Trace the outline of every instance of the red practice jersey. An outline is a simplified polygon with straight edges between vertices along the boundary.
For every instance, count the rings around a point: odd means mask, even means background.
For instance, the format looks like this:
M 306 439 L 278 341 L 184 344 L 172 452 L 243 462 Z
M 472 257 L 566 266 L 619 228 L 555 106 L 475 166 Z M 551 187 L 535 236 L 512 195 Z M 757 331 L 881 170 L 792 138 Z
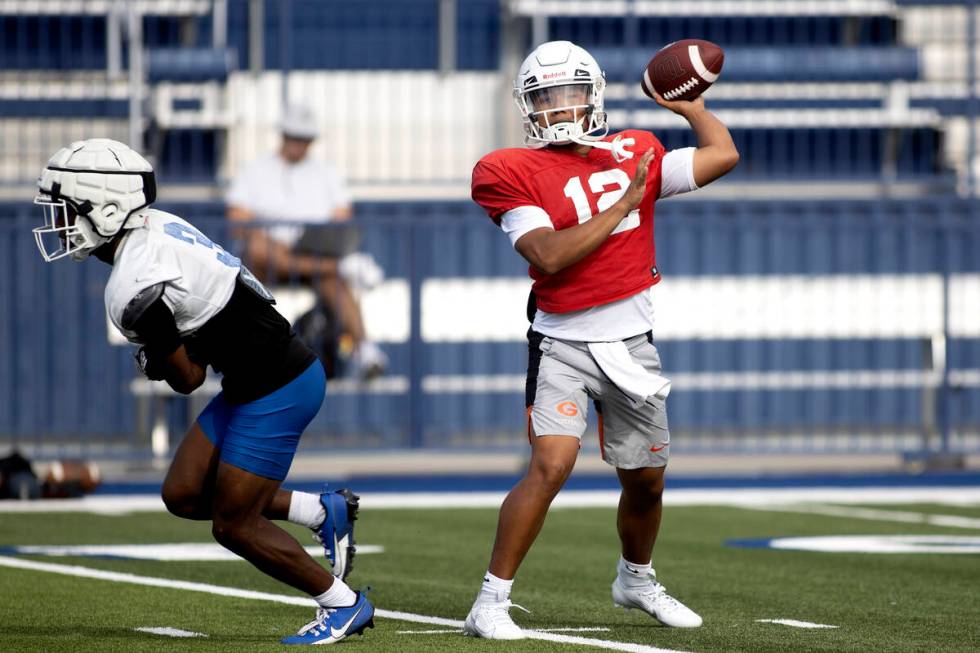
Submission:
M 472 197 L 499 226 L 503 213 L 522 206 L 540 207 L 547 213 L 556 231 L 572 227 L 607 209 L 624 194 L 635 173 L 640 155 L 651 147 L 656 151 L 647 178 L 646 191 L 637 211 L 631 212 L 598 248 L 576 263 L 550 276 L 532 266 L 529 270 L 538 307 L 550 313 L 565 313 L 608 303 L 631 296 L 660 281 L 655 260 L 654 229 L 654 204 L 660 193 L 664 147 L 651 132 L 628 130 L 617 135 L 636 140 L 629 148 L 635 156 L 618 163 L 607 149 L 590 148 L 586 157 L 576 154 L 570 147 L 510 148 L 495 151 L 482 158 L 473 169 Z M 611 141 L 616 135 L 609 135 L 604 140 Z

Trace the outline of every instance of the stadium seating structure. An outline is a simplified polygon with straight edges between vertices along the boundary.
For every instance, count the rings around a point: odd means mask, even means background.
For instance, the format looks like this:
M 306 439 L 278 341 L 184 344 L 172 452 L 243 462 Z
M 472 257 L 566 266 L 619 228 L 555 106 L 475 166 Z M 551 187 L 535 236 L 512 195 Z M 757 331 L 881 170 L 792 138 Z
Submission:
M 20 273 L 0 276 L 0 344 L 18 343 L 0 367 L 0 397 L 9 397 L 10 411 L 0 410 L 0 434 L 91 434 L 87 446 L 128 452 L 138 409 L 129 399 L 133 372 L 124 348 L 86 349 L 81 342 L 105 339 L 105 323 L 91 290 L 106 272 L 92 265 L 80 277 L 38 261 L 31 242 L 28 198 L 37 173 L 49 154 L 65 142 L 98 134 L 127 141 L 138 138 L 160 175 L 162 205 L 224 239 L 222 192 L 240 165 L 275 146 L 282 98 L 312 103 L 325 135 L 314 147 L 345 170 L 355 194 L 357 219 L 365 224 L 365 247 L 382 263 L 389 281 L 376 305 L 399 307 L 381 340 L 392 359 L 392 378 L 368 392 L 335 384 L 331 410 L 319 416 L 313 446 L 509 447 L 522 415 L 513 409 L 523 384 L 522 309 L 506 303 L 524 292 L 525 266 L 467 197 L 470 168 L 481 155 L 496 147 L 519 144 L 516 112 L 507 94 L 514 66 L 535 42 L 570 38 L 593 52 L 608 76 L 607 106 L 613 126 L 652 129 L 669 149 L 695 144 L 687 123 L 643 98 L 637 77 L 654 51 L 672 40 L 704 37 L 727 52 L 722 77 L 704 97 L 730 127 L 743 158 L 732 176 L 694 196 L 658 205 L 658 253 L 666 278 L 660 297 L 693 319 L 673 325 L 665 309 L 660 349 L 678 378 L 670 415 L 679 432 L 715 436 L 686 446 L 718 446 L 718 434 L 776 434 L 784 439 L 725 441 L 731 449 L 902 450 L 919 447 L 938 431 L 960 428 L 960 449 L 980 451 L 980 307 L 976 248 L 980 241 L 973 177 L 980 158 L 970 143 L 980 108 L 969 86 L 978 44 L 971 40 L 968 2 L 917 0 L 656 1 L 652 0 L 455 0 L 450 43 L 445 42 L 446 2 L 410 0 L 132 0 L 0 0 L 0 256 Z M 848 315 L 846 300 L 827 299 L 838 325 L 817 315 L 773 317 L 754 332 L 732 330 L 752 320 L 702 284 L 744 291 L 761 306 L 792 305 L 799 293 L 893 292 L 894 316 Z M 467 323 L 462 333 L 434 317 L 409 311 L 407 301 L 433 295 L 463 302 L 478 289 L 506 320 Z M 53 308 L 32 300 L 42 295 L 79 319 L 80 331 L 67 334 L 67 357 L 51 356 Z M 45 413 L 34 400 L 59 375 L 75 375 L 57 412 Z M 733 314 L 704 319 L 682 296 L 701 287 Z M 95 384 L 110 386 L 119 398 L 97 414 L 87 411 L 82 390 Z M 138 11 L 139 51 L 129 48 L 135 35 L 120 6 Z M 192 409 L 176 403 L 167 418 L 177 430 Z
M 969 167 L 963 137 L 969 107 L 966 22 L 962 3 L 868 1 L 705 2 L 525 2 L 518 0 L 459 0 L 455 2 L 453 76 L 509 76 L 499 68 L 509 51 L 524 52 L 534 40 L 568 38 L 593 51 L 610 78 L 609 109 L 614 125 L 653 128 L 671 148 L 691 141 L 685 125 L 639 96 L 635 79 L 653 51 L 672 40 L 694 37 L 716 41 L 727 50 L 722 82 L 705 97 L 736 128 L 744 158 L 736 177 L 747 182 L 824 178 L 868 181 L 937 180 L 948 187 L 962 180 Z M 245 131 L 233 125 L 268 129 L 276 120 L 274 107 L 244 119 L 237 99 L 266 90 L 244 90 L 248 78 L 285 69 L 334 82 L 340 75 L 349 84 L 377 83 L 371 94 L 346 92 L 353 104 L 373 95 L 389 105 L 404 101 L 401 88 L 422 76 L 440 75 L 440 3 L 374 0 L 354 4 L 338 0 L 262 2 L 262 52 L 250 51 L 249 1 L 227 0 L 222 43 L 215 45 L 212 0 L 162 0 L 132 4 L 141 11 L 145 94 L 138 132 L 165 179 L 202 185 L 221 185 L 259 146 L 235 148 Z M 104 0 L 72 0 L 53 4 L 29 0 L 0 2 L 0 134 L 11 135 L 23 126 L 28 134 L 75 135 L 83 123 L 118 135 L 131 134 L 128 92 L 107 72 L 112 56 L 112 3 Z M 466 171 L 420 166 L 419 161 L 385 150 L 387 182 L 462 183 Z M 7 138 L 0 166 L 0 186 L 24 183 L 39 156 L 29 146 Z M 369 188 L 376 179 L 345 143 L 339 153 L 353 180 Z M 506 104 L 495 101 L 493 114 L 459 117 L 461 134 L 485 130 L 484 121 L 498 119 Z M 350 110 L 332 126 L 339 138 L 358 131 L 357 110 Z M 308 98 L 325 115 L 337 98 L 319 89 Z M 499 144 L 477 139 L 467 152 L 478 153 Z M 510 46 L 505 29 L 526 35 Z M 500 94 L 500 85 L 493 83 L 480 92 Z M 129 56 L 123 47 L 122 68 L 125 74 Z M 439 121 L 438 110 L 424 118 Z

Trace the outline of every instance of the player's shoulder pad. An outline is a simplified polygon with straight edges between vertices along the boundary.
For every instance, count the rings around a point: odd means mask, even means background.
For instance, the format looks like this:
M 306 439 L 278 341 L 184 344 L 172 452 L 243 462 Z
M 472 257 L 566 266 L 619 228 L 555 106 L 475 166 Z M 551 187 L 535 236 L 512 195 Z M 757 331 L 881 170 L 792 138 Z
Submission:
M 153 208 L 149 208 L 144 211 L 146 217 L 148 221 L 156 221 L 171 220 L 175 218 L 183 221 L 183 218 L 177 215 L 168 212 Z
M 652 147 L 658 151 L 663 151 L 664 147 L 656 136 L 652 132 L 638 129 L 628 129 L 618 133 L 613 137 L 632 138 L 636 141 L 632 151 L 641 153 Z
M 131 331 L 134 329 L 136 323 L 149 307 L 163 295 L 167 283 L 161 282 L 143 289 L 134 296 L 124 308 L 120 322 L 123 329 Z
M 184 220 L 179 216 L 160 210 L 151 208 L 147 208 L 140 212 L 143 219 L 143 228 L 151 234 L 151 239 L 155 238 L 163 231 L 166 224 L 175 220 L 182 221 Z

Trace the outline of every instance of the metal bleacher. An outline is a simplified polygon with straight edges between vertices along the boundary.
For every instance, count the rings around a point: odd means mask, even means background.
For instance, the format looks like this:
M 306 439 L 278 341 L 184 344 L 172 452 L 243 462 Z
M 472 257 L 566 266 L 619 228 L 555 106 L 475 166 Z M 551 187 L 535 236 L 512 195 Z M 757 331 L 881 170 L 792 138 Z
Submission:
M 210 0 L 3 0 L 0 4 L 0 131 L 4 145 L 0 154 L 0 186 L 13 186 L 11 194 L 19 192 L 57 144 L 95 133 L 135 143 L 156 161 L 162 175 L 180 181 L 191 179 L 213 183 L 220 153 L 220 133 L 228 124 L 222 89 L 236 63 L 221 29 L 205 44 L 199 28 L 218 24 L 213 15 L 226 2 Z
M 6 0 L 0 3 L 0 129 L 6 145 L 0 155 L 0 186 L 29 184 L 49 145 L 91 130 L 139 142 L 156 163 L 162 180 L 215 187 L 274 140 L 274 113 L 253 114 L 248 105 L 282 95 L 304 95 L 299 86 L 318 89 L 306 98 L 321 115 L 332 114 L 333 158 L 346 170 L 360 196 L 375 197 L 382 182 L 396 185 L 386 196 L 394 198 L 410 186 L 449 189 L 456 197 L 465 193 L 465 169 L 452 156 L 474 157 L 515 137 L 512 111 L 501 88 L 511 76 L 499 63 L 518 61 L 534 42 L 566 37 L 592 50 L 608 75 L 607 106 L 613 126 L 654 129 L 669 148 L 690 144 L 692 136 L 683 120 L 651 104 L 638 90 L 637 75 L 656 48 L 679 38 L 700 37 L 721 43 L 727 54 L 721 81 L 705 97 L 746 146 L 732 180 L 749 185 L 823 179 L 852 182 L 876 194 L 882 182 L 907 195 L 963 185 L 975 156 L 968 115 L 975 100 L 968 90 L 966 9 L 962 4 L 876 0 L 689 1 L 685 2 L 598 0 L 587 1 L 457 0 L 451 55 L 440 41 L 440 3 L 373 0 L 355 7 L 340 1 L 159 0 L 155 2 Z M 463 139 L 421 138 L 408 122 L 387 119 L 377 108 L 403 105 L 405 84 L 419 90 L 414 108 L 423 124 L 444 120 L 442 104 L 467 98 L 466 112 L 453 118 Z M 382 143 L 368 158 L 361 143 L 372 136 Z M 249 26 L 255 6 L 263 8 L 261 30 Z M 346 101 L 335 103 L 332 89 L 342 89 Z M 386 149 L 384 142 L 402 142 L 407 147 Z M 364 124 L 368 114 L 383 122 Z M 442 93 L 426 104 L 427 93 Z
M 928 193 L 964 180 L 974 148 L 969 147 L 964 118 L 969 109 L 967 52 L 969 23 L 964 3 L 875 0 L 741 2 L 701 0 L 679 3 L 648 0 L 547 2 L 513 0 L 508 4 L 516 22 L 523 21 L 532 41 L 566 37 L 590 49 L 605 68 L 610 82 L 608 105 L 613 122 L 655 130 L 669 148 L 692 143 L 684 122 L 648 104 L 636 87 L 637 74 L 660 45 L 683 38 L 704 38 L 722 44 L 727 52 L 721 82 L 705 94 L 709 105 L 734 131 L 737 142 L 755 145 L 742 148 L 742 163 L 733 178 L 749 182 L 825 178 L 864 184 L 878 179 L 913 193 Z M 857 151 L 865 155 L 863 161 L 855 161 Z
M 657 246 L 665 280 L 656 290 L 658 344 L 674 384 L 670 423 L 680 449 L 717 452 L 980 452 L 980 226 L 973 171 L 976 165 L 976 29 L 969 2 L 917 0 L 337 0 L 0 0 L 0 258 L 17 271 L 0 278 L 0 433 L 42 455 L 142 456 L 150 447 L 140 436 L 135 377 L 126 347 L 104 347 L 106 328 L 100 305 L 104 265 L 46 266 L 33 251 L 29 198 L 36 173 L 55 148 L 75 138 L 104 135 L 141 145 L 160 173 L 162 209 L 176 212 L 232 248 L 223 214 L 224 185 L 243 163 L 275 146 L 282 99 L 307 101 L 321 121 L 313 155 L 333 161 L 348 175 L 367 251 L 386 269 L 385 286 L 364 299 L 367 326 L 392 359 L 391 375 L 373 387 L 335 381 L 327 404 L 303 441 L 308 449 L 426 447 L 473 450 L 521 447 L 526 266 L 468 197 L 471 165 L 490 149 L 520 144 L 520 125 L 509 94 L 515 67 L 533 45 L 548 39 L 570 38 L 593 52 L 608 75 L 607 108 L 612 127 L 652 129 L 669 149 L 694 144 L 686 122 L 642 96 L 638 75 L 655 50 L 679 38 L 706 38 L 727 52 L 722 78 L 706 93 L 707 104 L 731 129 L 742 158 L 733 175 L 694 194 L 657 204 Z M 185 427 L 194 406 L 170 399 L 166 421 L 172 433 Z M 36 400 L 56 386 L 61 402 L 51 411 Z M 104 400 L 94 410 L 87 391 L 102 387 Z M 59 340 L 62 313 L 76 328 Z

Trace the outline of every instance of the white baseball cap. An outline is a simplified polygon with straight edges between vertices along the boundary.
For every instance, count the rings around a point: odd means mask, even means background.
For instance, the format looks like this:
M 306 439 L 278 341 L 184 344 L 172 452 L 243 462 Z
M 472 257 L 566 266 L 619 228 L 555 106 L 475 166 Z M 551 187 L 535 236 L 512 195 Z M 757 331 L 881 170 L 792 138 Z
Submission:
M 284 108 L 280 126 L 283 135 L 293 138 L 304 140 L 313 140 L 319 135 L 315 117 L 312 111 L 308 106 L 300 104 L 291 104 Z

